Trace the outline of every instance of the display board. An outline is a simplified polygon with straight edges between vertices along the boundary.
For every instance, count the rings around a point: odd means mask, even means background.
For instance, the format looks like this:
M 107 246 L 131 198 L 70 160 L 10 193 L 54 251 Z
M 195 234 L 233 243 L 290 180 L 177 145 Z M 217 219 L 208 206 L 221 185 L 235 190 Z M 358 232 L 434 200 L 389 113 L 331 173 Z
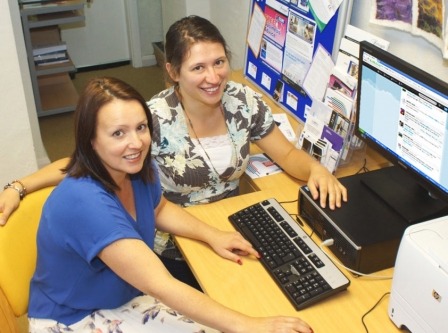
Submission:
M 351 0 L 344 0 L 329 21 L 324 24 L 317 17 L 306 0 L 252 0 L 249 21 L 249 29 L 247 37 L 244 74 L 254 83 L 300 121 L 304 122 L 306 118 L 306 112 L 312 102 L 304 87 L 304 81 L 311 66 L 316 51 L 319 47 L 329 54 L 335 62 L 341 39 L 350 16 L 351 8 Z

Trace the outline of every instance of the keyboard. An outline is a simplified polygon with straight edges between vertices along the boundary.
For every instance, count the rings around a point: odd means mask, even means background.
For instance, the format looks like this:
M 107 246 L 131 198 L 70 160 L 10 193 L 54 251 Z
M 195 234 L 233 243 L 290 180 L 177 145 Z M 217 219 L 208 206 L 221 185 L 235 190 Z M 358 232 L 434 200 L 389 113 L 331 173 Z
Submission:
M 229 216 L 230 222 L 253 246 L 261 255 L 260 261 L 283 292 L 296 309 L 299 310 L 348 288 L 350 281 L 329 258 L 324 252 L 305 232 L 287 212 L 276 199 L 271 198 L 249 206 Z

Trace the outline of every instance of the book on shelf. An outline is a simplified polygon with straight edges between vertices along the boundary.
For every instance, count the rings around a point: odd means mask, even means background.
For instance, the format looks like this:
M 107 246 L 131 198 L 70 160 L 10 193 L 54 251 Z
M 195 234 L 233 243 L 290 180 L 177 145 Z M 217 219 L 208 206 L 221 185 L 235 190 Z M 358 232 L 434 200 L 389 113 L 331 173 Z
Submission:
M 19 3 L 22 4 L 41 3 L 50 2 L 56 1 L 54 0 L 19 0 Z
M 67 58 L 60 58 L 56 59 L 52 59 L 37 61 L 35 61 L 35 63 L 37 66 L 46 65 L 50 65 L 64 63 L 69 62 L 69 59 Z
M 64 58 L 68 58 L 67 52 L 63 51 L 61 52 L 56 52 L 39 55 L 37 55 L 33 57 L 34 61 L 48 60 Z
M 48 56 L 42 55 L 44 56 L 38 56 L 34 57 L 34 61 L 36 65 L 48 65 L 67 62 L 69 61 L 69 58 L 66 52 L 62 52 L 64 53 L 53 54 Z
M 49 61 L 45 61 L 37 63 L 36 64 L 36 65 L 41 66 L 47 65 L 51 65 L 65 63 L 69 62 L 69 59 L 67 58 L 65 59 L 57 59 Z
M 35 56 L 52 53 L 59 52 L 65 52 L 67 49 L 66 43 L 62 41 L 61 41 L 57 43 L 48 44 L 44 45 L 38 45 L 34 46 L 33 51 L 33 56 Z
M 62 1 L 54 0 L 19 0 L 19 4 L 21 5 L 23 9 L 35 8 L 44 7 L 54 7 L 58 5 L 59 4 L 57 3 Z

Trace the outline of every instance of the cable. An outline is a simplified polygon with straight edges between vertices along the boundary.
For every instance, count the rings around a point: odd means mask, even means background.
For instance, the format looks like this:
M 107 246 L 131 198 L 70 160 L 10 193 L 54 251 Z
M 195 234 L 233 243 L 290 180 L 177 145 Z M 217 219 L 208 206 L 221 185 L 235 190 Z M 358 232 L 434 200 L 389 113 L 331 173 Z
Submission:
M 365 173 L 370 171 L 366 166 L 367 162 L 366 158 L 364 158 L 364 162 L 360 169 L 355 173 L 358 174 L 362 172 Z
M 304 224 L 301 219 L 300 219 L 298 214 L 288 214 L 295 219 L 295 220 L 302 228 L 303 230 Z
M 302 228 L 303 231 L 311 238 L 314 233 L 314 229 L 313 226 L 310 225 L 308 220 L 305 219 L 306 222 L 310 228 L 311 232 L 310 234 L 307 233 L 304 227 L 305 227 L 305 225 L 301 219 L 300 220 L 299 214 L 295 214 L 296 216 L 296 220 Z
M 278 203 L 283 204 L 298 202 L 298 199 L 294 199 L 296 200 L 286 201 L 282 201 Z
M 309 235 L 307 236 L 311 238 L 313 235 L 315 230 L 315 226 L 314 219 L 310 216 L 304 211 L 302 211 L 302 213 L 301 217 L 305 220 L 306 224 L 310 227 L 311 231 L 311 234 L 307 234 Z M 299 215 L 300 214 L 297 214 L 297 218 Z M 304 231 L 306 232 L 305 229 Z
M 321 243 L 321 247 L 325 246 L 326 247 L 332 246 L 334 244 L 334 240 L 331 238 L 329 239 L 328 239 L 324 241 Z
M 374 306 L 367 311 L 362 317 L 361 320 L 364 327 L 367 333 L 369 332 L 367 327 L 364 321 L 365 317 L 377 307 L 386 296 L 390 294 L 390 292 L 386 292 L 386 293 L 382 295 L 380 299 L 376 302 Z
M 384 276 L 372 274 L 367 274 L 356 271 L 347 267 L 338 261 L 334 261 L 336 264 L 357 275 L 369 278 L 378 279 L 391 279 L 394 277 L 390 276 Z M 324 240 L 320 245 L 321 250 L 328 255 L 328 253 L 324 250 L 323 246 L 324 247 L 332 246 L 334 243 L 334 239 L 330 238 L 325 240 Z
M 299 217 L 299 214 L 289 213 L 289 215 L 295 219 L 297 223 L 301 226 L 302 230 L 310 237 L 313 235 L 314 231 L 311 227 L 312 232 L 311 234 L 307 234 L 304 228 L 305 226 L 303 222 Z M 296 200 L 285 201 L 281 201 L 278 203 L 282 204 L 285 204 L 298 202 L 298 199 L 294 199 Z

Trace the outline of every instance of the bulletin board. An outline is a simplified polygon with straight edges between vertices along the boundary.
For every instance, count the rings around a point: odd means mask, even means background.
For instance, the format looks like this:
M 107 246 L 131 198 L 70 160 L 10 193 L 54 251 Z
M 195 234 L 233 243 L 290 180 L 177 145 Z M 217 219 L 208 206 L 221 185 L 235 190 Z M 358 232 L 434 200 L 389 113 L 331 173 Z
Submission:
M 344 0 L 337 10 L 335 14 L 327 23 L 323 24 L 314 13 L 307 0 L 252 0 L 249 21 L 249 27 L 247 36 L 244 75 L 269 96 L 300 121 L 305 122 L 307 112 L 313 101 L 308 95 L 303 84 L 317 48 L 322 47 L 334 60 L 351 11 L 351 1 Z

